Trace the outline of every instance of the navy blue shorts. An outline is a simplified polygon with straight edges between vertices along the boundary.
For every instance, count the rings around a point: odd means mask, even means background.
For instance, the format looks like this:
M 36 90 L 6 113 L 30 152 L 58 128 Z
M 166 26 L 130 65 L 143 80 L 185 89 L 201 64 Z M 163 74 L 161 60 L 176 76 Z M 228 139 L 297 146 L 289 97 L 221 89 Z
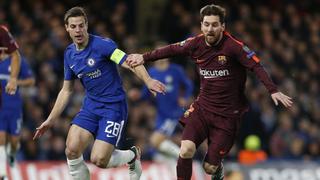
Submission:
M 156 118 L 155 130 L 159 132 L 168 136 L 171 136 L 176 128 L 179 118 L 164 116 L 165 115 L 158 114 Z
M 95 138 L 103 141 L 107 142 L 116 146 L 119 142 L 123 133 L 125 125 L 127 122 L 127 104 L 125 99 L 123 101 L 111 103 L 95 103 L 91 101 L 88 103 L 85 102 L 82 108 L 78 114 L 73 118 L 72 124 L 78 125 L 82 128 L 87 130 L 93 134 Z
M 22 110 L 20 109 L 6 109 L 0 108 L 0 131 L 3 131 L 11 135 L 16 135 L 16 136 L 20 134 L 20 132 L 22 124 Z

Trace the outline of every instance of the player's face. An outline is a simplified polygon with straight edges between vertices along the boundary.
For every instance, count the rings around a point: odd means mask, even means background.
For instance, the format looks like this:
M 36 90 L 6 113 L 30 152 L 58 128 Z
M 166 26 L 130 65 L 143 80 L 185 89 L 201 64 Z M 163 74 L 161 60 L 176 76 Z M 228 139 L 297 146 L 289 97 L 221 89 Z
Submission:
M 70 17 L 68 20 L 68 25 L 64 25 L 66 26 L 66 30 L 69 34 L 75 44 L 80 45 L 80 46 L 84 44 L 88 41 L 88 31 L 87 33 L 88 26 L 83 16 L 79 16 L 77 17 Z
M 215 45 L 221 39 L 222 35 L 223 32 L 225 28 L 224 24 L 225 23 L 221 24 L 219 16 L 213 15 L 209 15 L 211 16 L 204 16 L 203 20 L 201 23 L 201 30 L 203 33 L 205 37 L 206 43 L 210 45 Z
M 169 60 L 167 59 L 161 59 L 163 60 L 155 61 L 154 63 L 155 67 L 160 70 L 166 70 L 168 68 L 169 64 Z

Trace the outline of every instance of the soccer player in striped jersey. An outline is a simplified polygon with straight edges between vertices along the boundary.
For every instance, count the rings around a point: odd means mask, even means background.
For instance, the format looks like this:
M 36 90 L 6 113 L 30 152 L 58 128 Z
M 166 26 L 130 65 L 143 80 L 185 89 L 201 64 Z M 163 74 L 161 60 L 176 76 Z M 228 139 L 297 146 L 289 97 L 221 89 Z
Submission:
M 169 45 L 141 55 L 136 53 L 126 60 L 132 68 L 145 62 L 166 58 L 177 55 L 183 55 L 191 57 L 196 65 L 200 78 L 200 94 L 196 100 L 184 114 L 180 121 L 184 126 L 180 150 L 180 155 L 177 165 L 177 174 L 178 180 L 187 180 L 191 179 L 192 171 L 192 159 L 199 145 L 206 139 L 208 139 L 208 149 L 203 164 L 205 172 L 212 175 L 212 180 L 222 180 L 224 175 L 222 160 L 229 152 L 235 140 L 243 114 L 248 110 L 248 104 L 245 95 L 245 86 L 247 70 L 253 71 L 267 89 L 276 105 L 280 102 L 286 107 L 290 107 L 293 104 L 291 98 L 280 92 L 270 78 L 267 73 L 261 65 L 260 60 L 255 53 L 242 42 L 236 39 L 225 30 L 225 9 L 219 6 L 212 4 L 204 7 L 200 10 L 201 26 L 201 30 L 203 34 L 186 40 L 179 43 Z
M 129 69 L 145 82 L 150 91 L 154 94 L 159 93 L 164 93 L 165 87 L 162 83 L 151 78 L 143 66 L 138 66 L 132 69 L 124 62 L 128 56 L 122 51 L 118 49 L 116 44 L 111 39 L 93 35 L 88 33 L 88 23 L 87 16 L 83 8 L 79 7 L 74 7 L 66 12 L 64 19 L 66 30 L 74 42 L 66 48 L 64 56 L 64 82 L 55 104 L 47 120 L 38 127 L 36 132 L 34 138 L 38 138 L 47 130 L 51 127 L 67 105 L 69 97 L 72 95 L 73 83 L 76 78 L 80 79 L 82 84 L 85 89 L 85 96 L 81 110 L 74 118 L 68 134 L 65 150 L 70 173 L 74 180 L 85 180 L 90 179 L 90 174 L 88 168 L 83 160 L 82 153 L 94 138 L 94 142 L 91 153 L 91 162 L 101 168 L 107 168 L 118 167 L 127 164 L 129 165 L 129 175 L 131 180 L 139 179 L 141 175 L 141 164 L 139 159 L 140 153 L 138 148 L 133 147 L 129 150 L 123 150 L 115 149 L 120 140 L 123 133 L 123 128 L 127 121 L 127 106 L 125 94 L 122 86 L 122 82 L 117 69 L 117 64 Z

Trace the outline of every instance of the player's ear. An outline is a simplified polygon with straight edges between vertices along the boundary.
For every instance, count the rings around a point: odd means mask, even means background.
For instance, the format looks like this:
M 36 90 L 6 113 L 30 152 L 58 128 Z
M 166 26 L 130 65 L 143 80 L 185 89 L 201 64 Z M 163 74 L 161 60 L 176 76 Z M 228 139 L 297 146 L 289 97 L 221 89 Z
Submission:
M 69 25 L 65 24 L 65 28 L 68 33 L 68 26 Z
M 221 26 L 223 31 L 225 30 L 225 24 L 224 22 Z

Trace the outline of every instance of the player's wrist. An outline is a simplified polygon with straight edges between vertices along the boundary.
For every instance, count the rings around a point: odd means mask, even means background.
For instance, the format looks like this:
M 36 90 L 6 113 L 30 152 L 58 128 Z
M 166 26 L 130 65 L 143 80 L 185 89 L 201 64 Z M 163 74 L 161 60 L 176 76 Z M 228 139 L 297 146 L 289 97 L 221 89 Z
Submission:
M 147 84 L 152 81 L 152 79 L 149 75 L 149 77 L 147 77 L 145 81 L 146 83 Z
M 8 80 L 16 82 L 18 81 L 17 77 L 10 77 L 10 79 Z

